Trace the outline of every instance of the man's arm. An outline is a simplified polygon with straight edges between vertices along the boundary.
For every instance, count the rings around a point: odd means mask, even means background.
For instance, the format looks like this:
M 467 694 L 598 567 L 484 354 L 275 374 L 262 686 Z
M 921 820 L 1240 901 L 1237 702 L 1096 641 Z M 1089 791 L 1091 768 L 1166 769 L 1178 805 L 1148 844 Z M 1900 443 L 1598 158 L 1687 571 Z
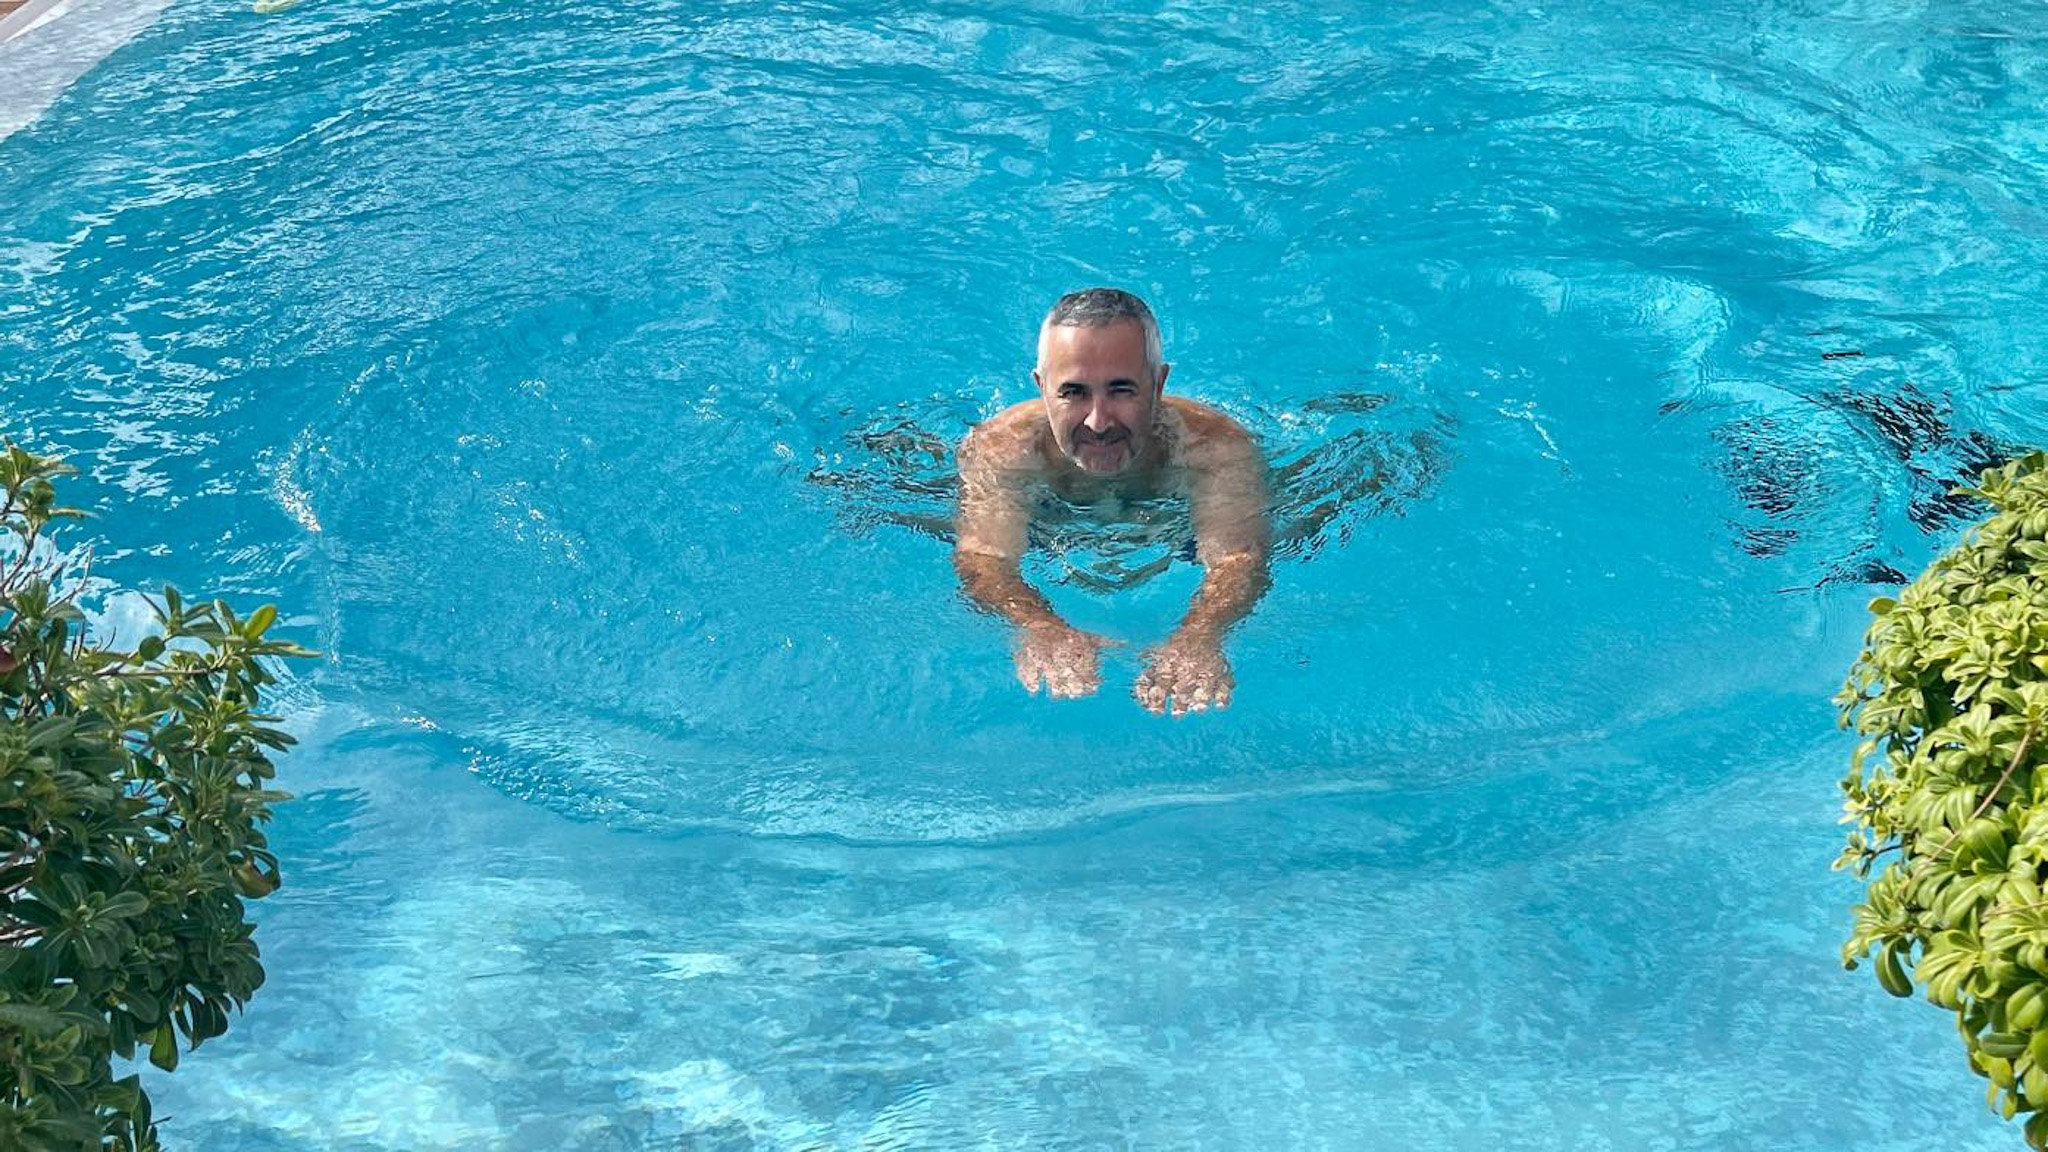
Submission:
M 1061 623 L 1045 598 L 1022 579 L 1020 564 L 1027 538 L 1029 515 L 1024 489 L 1026 481 L 1005 457 L 1015 456 L 1015 451 L 1003 451 L 1003 433 L 982 427 L 972 431 L 957 450 L 960 478 L 954 562 L 964 592 L 975 605 L 1020 627 Z
M 1205 572 L 1189 609 L 1171 637 L 1151 654 L 1151 662 L 1136 684 L 1135 695 L 1149 710 L 1182 713 L 1228 706 L 1235 683 L 1221 646 L 1226 630 L 1249 613 L 1270 586 L 1268 567 L 1270 548 L 1269 496 L 1263 459 L 1247 435 L 1233 425 L 1191 455 L 1190 500 L 1196 535 L 1197 557 Z
M 985 425 L 970 433 L 958 451 L 961 480 L 954 563 L 964 593 L 973 604 L 1019 627 L 1016 672 L 1025 689 L 1035 693 L 1043 686 L 1054 697 L 1085 696 L 1100 687 L 1099 650 L 1106 641 L 1070 627 L 1055 613 L 1046 598 L 1021 577 L 1021 565 L 1030 517 L 1027 491 L 1033 476 L 1022 458 L 1029 446 Z
M 1240 433 L 1218 448 L 1206 467 L 1191 479 L 1191 508 L 1196 534 L 1197 557 L 1205 574 L 1188 611 L 1174 638 L 1204 638 L 1218 643 L 1228 628 L 1247 615 L 1269 588 L 1270 504 L 1264 461 L 1251 441 Z
M 1064 623 L 1051 608 L 1048 601 L 1022 578 L 1019 561 L 983 553 L 955 550 L 954 563 L 964 594 L 978 607 L 1023 628 L 1060 626 Z

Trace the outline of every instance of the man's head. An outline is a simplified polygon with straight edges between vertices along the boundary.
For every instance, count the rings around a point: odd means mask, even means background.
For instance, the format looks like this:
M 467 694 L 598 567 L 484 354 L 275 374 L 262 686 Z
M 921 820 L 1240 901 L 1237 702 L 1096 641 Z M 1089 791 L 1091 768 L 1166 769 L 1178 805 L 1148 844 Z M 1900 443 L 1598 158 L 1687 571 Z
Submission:
M 1159 330 L 1150 308 L 1134 294 L 1111 288 L 1091 288 L 1065 295 L 1054 305 L 1041 326 L 1034 380 L 1040 390 L 1056 445 L 1069 460 L 1090 474 L 1114 477 L 1140 460 L 1153 441 L 1159 400 L 1170 366 L 1163 361 Z

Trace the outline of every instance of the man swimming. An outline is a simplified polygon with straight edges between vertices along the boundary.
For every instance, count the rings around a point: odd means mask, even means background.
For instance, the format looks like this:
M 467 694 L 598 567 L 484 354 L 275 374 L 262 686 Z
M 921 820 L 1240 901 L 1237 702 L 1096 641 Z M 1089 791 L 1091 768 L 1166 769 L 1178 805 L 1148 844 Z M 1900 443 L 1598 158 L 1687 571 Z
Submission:
M 1067 698 L 1090 695 L 1100 686 L 1099 649 L 1115 641 L 1073 629 L 1021 575 L 1020 563 L 1034 511 L 1047 493 L 1112 519 L 1126 500 L 1178 495 L 1188 500 L 1203 579 L 1183 620 L 1167 640 L 1151 651 L 1133 693 L 1148 710 L 1176 714 L 1228 706 L 1235 682 L 1221 646 L 1226 629 L 1246 615 L 1268 587 L 1269 524 L 1264 461 L 1250 436 L 1230 416 L 1162 390 L 1171 368 L 1163 359 L 1158 326 L 1147 304 L 1126 291 L 1096 287 L 1061 297 L 1041 324 L 1034 378 L 1040 399 L 1015 405 L 973 428 L 958 449 L 961 482 L 954 562 L 966 594 L 976 605 L 1017 625 L 1016 673 L 1026 690 Z

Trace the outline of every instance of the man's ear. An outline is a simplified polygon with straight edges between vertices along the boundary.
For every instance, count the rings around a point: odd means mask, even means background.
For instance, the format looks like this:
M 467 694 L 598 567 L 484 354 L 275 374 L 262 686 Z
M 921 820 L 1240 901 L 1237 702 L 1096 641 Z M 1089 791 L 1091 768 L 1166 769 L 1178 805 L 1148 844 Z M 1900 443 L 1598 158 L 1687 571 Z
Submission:
M 1155 400 L 1162 391 L 1172 367 L 1171 363 L 1162 363 L 1159 368 L 1155 390 Z

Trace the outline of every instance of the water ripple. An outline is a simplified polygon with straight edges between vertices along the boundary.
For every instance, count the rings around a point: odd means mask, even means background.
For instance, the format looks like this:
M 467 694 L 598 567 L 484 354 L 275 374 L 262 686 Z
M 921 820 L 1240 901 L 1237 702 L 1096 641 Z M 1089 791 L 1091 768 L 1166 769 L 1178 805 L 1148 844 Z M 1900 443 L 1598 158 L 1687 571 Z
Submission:
M 9 434 L 75 455 L 119 583 L 206 585 L 285 600 L 329 658 L 319 691 L 461 734 L 478 773 L 509 793 L 595 821 L 901 840 L 1024 836 L 1151 805 L 1344 790 L 1375 779 L 1400 794 L 1467 778 L 1475 743 L 1511 759 L 1765 686 L 1804 693 L 1820 681 L 1803 592 L 1891 582 L 1914 570 L 1972 511 L 1947 489 L 2001 454 L 2038 440 L 2047 157 L 2031 125 L 2039 33 L 1984 5 L 1883 16 L 1847 3 L 1792 16 L 1723 2 L 1677 12 L 1307 10 L 1171 3 L 1109 23 L 1077 5 L 593 4 L 566 11 L 410 0 L 372 7 L 315 1 L 272 15 L 184 4 L 0 151 L 0 406 Z M 1127 641 L 1102 698 L 1053 711 L 1017 693 L 1001 631 L 959 604 L 947 566 L 952 446 L 971 423 L 1026 395 L 1033 323 L 1055 293 L 1089 281 L 1130 284 L 1159 306 L 1178 387 L 1239 417 L 1266 446 L 1278 501 L 1278 585 L 1232 646 L 1242 690 L 1231 713 L 1163 727 L 1123 698 L 1145 648 L 1170 630 L 1195 582 L 1179 509 L 1132 533 L 1050 526 L 1032 570 L 1074 620 Z

